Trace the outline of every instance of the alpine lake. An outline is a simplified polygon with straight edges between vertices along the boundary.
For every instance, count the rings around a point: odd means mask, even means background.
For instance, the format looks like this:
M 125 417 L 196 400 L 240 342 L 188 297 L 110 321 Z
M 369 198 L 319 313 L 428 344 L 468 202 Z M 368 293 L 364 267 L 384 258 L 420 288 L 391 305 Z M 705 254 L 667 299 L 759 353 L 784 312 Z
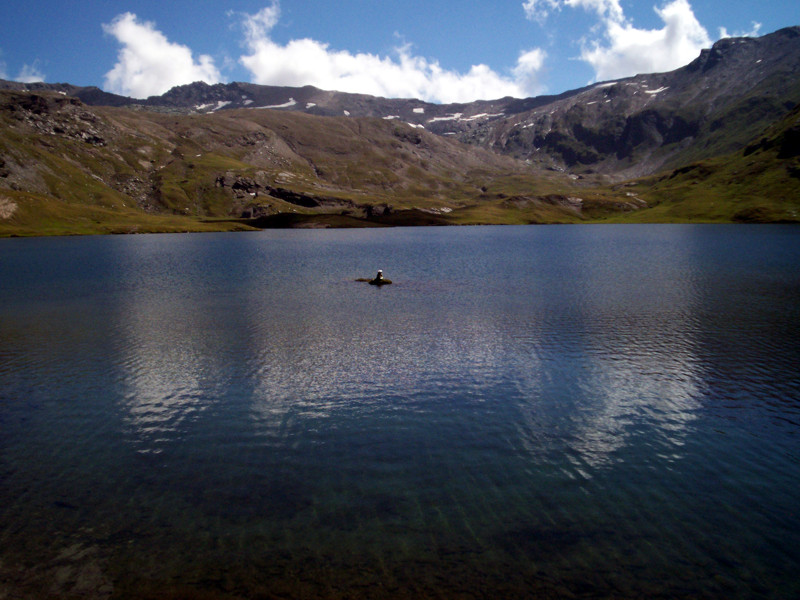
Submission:
M 249 233 L 0 239 L 0 598 L 178 599 L 311 598 L 798 598 L 800 585 L 800 227 L 777 225 L 583 225 L 268 231 Z M 374 277 L 379 268 L 393 285 L 373 286 L 355 279 Z

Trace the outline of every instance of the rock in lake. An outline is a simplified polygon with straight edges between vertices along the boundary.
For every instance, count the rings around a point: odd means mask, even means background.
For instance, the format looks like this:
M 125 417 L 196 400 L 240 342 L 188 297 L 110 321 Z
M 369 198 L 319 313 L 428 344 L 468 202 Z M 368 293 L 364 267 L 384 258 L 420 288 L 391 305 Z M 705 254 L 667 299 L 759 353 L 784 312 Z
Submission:
M 359 278 L 355 281 L 363 282 L 367 282 L 371 285 L 375 285 L 380 286 L 390 284 L 393 282 L 383 277 L 382 270 L 379 270 L 375 278 L 373 279 L 363 278 Z

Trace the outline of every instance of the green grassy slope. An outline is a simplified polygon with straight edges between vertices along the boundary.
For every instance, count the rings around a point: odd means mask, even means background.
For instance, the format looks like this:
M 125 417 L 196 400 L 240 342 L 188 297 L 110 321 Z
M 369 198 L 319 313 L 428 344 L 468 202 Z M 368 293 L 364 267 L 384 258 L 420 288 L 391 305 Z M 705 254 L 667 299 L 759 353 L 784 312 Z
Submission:
M 423 214 L 447 215 L 516 195 L 539 207 L 543 220 L 578 220 L 575 210 L 540 201 L 538 197 L 574 186 L 563 174 L 536 174 L 526 164 L 395 122 L 379 119 L 326 118 L 269 110 L 243 110 L 187 116 L 109 108 L 91 108 L 62 95 L 1 92 L 0 96 L 0 203 L 0 235 L 146 231 L 200 230 L 250 227 L 258 218 L 287 213 L 312 216 L 336 214 L 376 221 L 370 207 L 390 208 L 392 212 L 415 209 Z
M 800 105 L 786 117 L 773 125 L 742 151 L 690 164 L 667 173 L 618 186 L 615 190 L 644 199 L 651 208 L 614 216 L 612 220 L 624 222 L 800 222 Z
M 721 222 L 752 221 L 797 221 L 800 186 L 798 149 L 798 109 L 769 129 L 744 151 L 678 168 L 662 175 L 618 185 L 602 184 L 602 180 L 534 169 L 531 165 L 391 120 L 317 116 L 269 110 L 236 110 L 204 115 L 177 115 L 112 108 L 91 108 L 59 94 L 0 92 L 0 235 L 28 235 L 229 230 L 306 226 L 341 227 L 426 224 L 509 224 L 602 221 L 637 222 L 686 221 Z

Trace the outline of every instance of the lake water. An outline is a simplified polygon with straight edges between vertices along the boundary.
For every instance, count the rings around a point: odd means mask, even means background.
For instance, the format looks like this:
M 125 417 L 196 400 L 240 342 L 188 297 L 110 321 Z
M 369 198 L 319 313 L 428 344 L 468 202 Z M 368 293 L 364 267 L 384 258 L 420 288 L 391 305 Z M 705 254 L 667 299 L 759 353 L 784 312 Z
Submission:
M 789 226 L 531 226 L 304 231 L 0 240 L 0 598 L 344 598 L 799 598 L 800 594 L 800 228 Z M 379 288 L 355 281 L 380 269 L 395 284 Z

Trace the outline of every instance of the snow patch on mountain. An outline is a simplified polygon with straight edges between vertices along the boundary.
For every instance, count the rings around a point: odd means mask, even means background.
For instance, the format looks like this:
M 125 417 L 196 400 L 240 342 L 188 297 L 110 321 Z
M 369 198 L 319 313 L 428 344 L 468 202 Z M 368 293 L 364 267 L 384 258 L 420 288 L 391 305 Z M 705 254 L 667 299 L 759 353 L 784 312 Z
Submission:
M 502 113 L 483 113 L 477 114 L 460 120 L 467 121 L 473 121 L 481 119 L 486 119 L 500 117 L 504 116 L 506 114 L 501 112 Z
M 298 103 L 294 99 L 290 97 L 288 101 L 282 104 L 265 106 L 259 107 L 257 108 L 268 109 L 273 109 L 290 108 L 296 105 Z
M 460 120 L 464 113 L 454 113 L 450 115 L 442 117 L 435 117 L 428 120 L 428 123 L 432 123 L 442 121 L 447 121 Z

